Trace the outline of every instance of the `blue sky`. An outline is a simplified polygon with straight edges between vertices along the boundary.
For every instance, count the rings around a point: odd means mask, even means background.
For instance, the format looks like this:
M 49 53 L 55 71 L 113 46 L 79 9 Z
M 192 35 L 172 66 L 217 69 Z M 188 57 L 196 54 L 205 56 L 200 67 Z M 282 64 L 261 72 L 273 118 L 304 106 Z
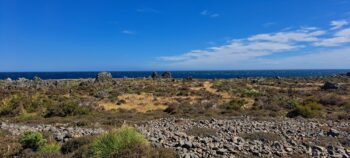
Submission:
M 126 1 L 102 0 L 0 0 L 0 71 L 99 71 L 106 70 L 110 71 L 149 70 L 226 70 L 249 69 L 327 69 L 350 68 L 350 0 L 219 0 L 130 0 Z

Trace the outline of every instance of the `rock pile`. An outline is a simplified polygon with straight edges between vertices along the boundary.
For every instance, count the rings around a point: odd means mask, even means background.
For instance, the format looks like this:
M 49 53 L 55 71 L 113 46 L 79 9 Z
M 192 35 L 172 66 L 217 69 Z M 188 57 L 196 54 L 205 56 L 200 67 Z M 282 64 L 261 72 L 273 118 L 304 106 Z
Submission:
M 40 125 L 25 125 L 8 123 L 2 122 L 0 126 L 1 129 L 9 131 L 12 135 L 20 135 L 24 133 L 29 131 L 36 132 L 47 132 L 52 133 L 54 137 L 57 141 L 62 143 L 67 141 L 72 138 L 75 138 L 85 136 L 96 135 L 105 132 L 102 128 L 91 129 L 91 128 L 72 127 L 68 127 L 68 125 L 67 124 L 57 125 L 58 126 L 52 125 L 44 125 L 46 124 Z
M 102 72 L 98 73 L 98 74 L 95 79 L 95 83 L 109 83 L 113 81 L 112 74 L 108 72 Z
M 323 86 L 320 88 L 324 90 L 338 89 L 339 87 L 337 84 L 329 81 L 325 82 Z
M 170 118 L 150 121 L 137 127 L 151 141 L 154 146 L 160 146 L 168 148 L 172 148 L 179 152 L 182 157 L 188 158 L 211 157 L 230 157 L 241 156 L 252 157 L 256 156 L 261 157 L 286 157 L 294 155 L 305 155 L 315 157 L 340 157 L 348 158 L 350 155 L 350 151 L 339 143 L 333 144 L 327 141 L 323 143 L 329 143 L 324 146 L 318 142 L 325 138 L 333 138 L 342 139 L 346 141 L 350 141 L 350 133 L 338 129 L 348 129 L 350 126 L 350 122 L 325 122 L 323 123 L 315 121 L 299 120 L 293 120 L 291 119 L 279 121 L 256 121 L 248 119 L 216 120 L 215 119 L 209 120 L 195 121 L 187 119 L 168 119 Z M 194 136 L 185 132 L 194 128 L 204 128 L 217 130 L 216 135 L 204 136 Z M 272 137 L 253 137 L 260 133 L 269 133 Z M 328 126 L 334 127 L 327 131 Z
M 158 73 L 157 72 L 153 72 L 151 76 L 152 79 L 159 79 L 160 77 Z
M 172 76 L 171 72 L 165 72 L 162 74 L 162 78 L 168 79 L 173 77 Z

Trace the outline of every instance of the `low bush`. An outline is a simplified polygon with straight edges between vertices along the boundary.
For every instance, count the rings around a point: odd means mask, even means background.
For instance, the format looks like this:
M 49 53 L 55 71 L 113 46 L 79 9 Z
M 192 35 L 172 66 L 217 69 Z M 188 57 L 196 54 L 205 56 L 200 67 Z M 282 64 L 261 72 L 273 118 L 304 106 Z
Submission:
M 37 132 L 27 132 L 23 134 L 20 139 L 20 143 L 22 144 L 23 148 L 29 148 L 33 150 L 33 151 L 37 151 L 38 150 L 46 144 L 47 140 L 45 139 L 44 138 L 42 134 Z
M 30 104 L 29 100 L 28 102 L 28 97 L 24 97 L 21 95 L 14 95 L 8 100 L 10 101 L 4 101 L 0 102 L 0 115 L 3 116 L 15 116 L 23 112 L 24 110 L 25 105 Z
M 68 141 L 63 144 L 61 148 L 61 152 L 64 154 L 72 153 L 73 152 L 77 150 L 83 146 L 91 143 L 92 142 L 92 138 L 90 137 L 79 137 L 81 138 L 76 138 Z
M 62 103 L 56 104 L 49 107 L 48 108 L 44 115 L 44 117 L 52 117 L 56 116 L 61 117 L 71 116 L 80 115 L 84 115 L 90 113 L 90 109 L 87 107 L 81 107 L 75 102 L 64 102 Z
M 243 89 L 242 91 L 242 95 L 248 97 L 256 97 L 264 95 L 263 94 L 257 90 L 253 89 Z
M 349 102 L 343 105 L 343 107 L 344 111 L 349 112 L 350 112 L 350 102 Z
M 321 115 L 321 111 L 323 110 L 323 106 L 319 104 L 316 102 L 307 102 L 303 104 L 295 103 L 294 106 L 294 110 L 293 110 L 287 114 L 288 117 L 292 117 L 301 116 L 307 118 L 309 118 Z
M 20 154 L 19 157 L 22 158 L 67 158 L 65 157 L 59 152 L 35 152 L 31 150 L 25 149 L 27 150 L 23 150 Z
M 14 157 L 22 150 L 22 146 L 19 142 L 18 144 L 18 140 L 13 137 L 7 136 L 0 136 L 0 156 L 1 158 Z
M 224 105 L 224 107 L 226 110 L 233 111 L 231 110 L 235 111 L 240 110 L 246 103 L 246 101 L 242 99 L 238 99 L 238 100 L 236 99 L 231 100 L 229 103 L 228 103 Z
M 95 139 L 92 144 L 92 153 L 93 157 L 109 157 L 117 155 L 120 155 L 124 150 L 132 148 L 138 148 L 141 146 L 148 146 L 148 142 L 142 134 L 138 132 L 135 128 L 125 126 L 118 129 L 114 130 L 113 130 L 105 134 L 103 134 Z
M 49 144 L 46 144 L 39 148 L 39 151 L 45 153 L 56 153 L 60 152 L 60 150 L 61 146 L 57 143 L 53 143 Z

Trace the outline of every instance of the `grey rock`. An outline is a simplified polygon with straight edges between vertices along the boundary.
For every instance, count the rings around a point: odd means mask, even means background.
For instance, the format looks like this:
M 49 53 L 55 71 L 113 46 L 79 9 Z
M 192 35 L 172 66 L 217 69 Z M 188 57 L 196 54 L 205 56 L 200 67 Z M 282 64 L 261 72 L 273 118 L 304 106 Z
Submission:
M 327 133 L 328 136 L 336 137 L 340 135 L 340 132 L 337 130 L 333 128 L 331 128 Z
M 95 79 L 95 83 L 109 83 L 113 81 L 112 74 L 108 72 L 102 72 L 98 73 L 98 74 Z
M 223 155 L 228 151 L 225 149 L 218 149 L 217 152 L 217 154 L 222 155 Z
M 322 85 L 321 89 L 326 90 L 338 89 L 339 88 L 338 84 L 328 81 L 326 82 L 325 82 L 323 86 Z

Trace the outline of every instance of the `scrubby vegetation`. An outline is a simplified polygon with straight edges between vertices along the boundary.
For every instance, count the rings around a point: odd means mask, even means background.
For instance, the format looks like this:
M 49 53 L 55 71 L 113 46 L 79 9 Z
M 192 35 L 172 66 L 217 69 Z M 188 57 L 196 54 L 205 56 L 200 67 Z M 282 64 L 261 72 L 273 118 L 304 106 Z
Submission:
M 41 118 L 62 117 L 89 117 L 92 115 L 99 115 L 102 113 L 116 113 L 115 116 L 122 116 L 136 114 L 129 111 L 140 112 L 137 116 L 135 115 L 127 117 L 137 117 L 146 113 L 150 116 L 177 115 L 195 117 L 200 115 L 214 117 L 218 116 L 249 115 L 268 117 L 292 117 L 299 116 L 309 118 L 313 117 L 324 118 L 348 119 L 343 111 L 346 110 L 350 101 L 349 94 L 349 86 L 350 82 L 348 78 L 335 77 L 321 78 L 286 78 L 228 79 L 212 80 L 162 79 L 160 78 L 156 80 L 150 79 L 131 79 L 105 80 L 110 83 L 105 84 L 91 80 L 81 80 L 47 81 L 43 80 L 27 81 L 24 83 L 11 84 L 4 82 L 0 88 L 0 112 L 1 116 L 10 117 L 25 120 L 37 120 Z M 341 85 L 339 89 L 324 90 L 320 88 L 327 80 Z M 317 98 L 310 102 L 307 98 Z M 289 104 L 294 101 L 298 104 Z
M 132 148 L 136 148 L 145 146 L 146 147 L 149 145 L 147 141 L 143 135 L 137 132 L 134 128 L 130 127 L 122 127 L 122 128 L 110 131 L 109 133 L 104 134 L 100 136 L 93 142 L 92 147 L 92 152 L 95 158 L 96 157 L 112 157 L 115 155 L 120 155 L 120 153 L 124 150 Z
M 129 126 L 123 126 L 123 127 L 115 129 L 96 137 L 82 137 L 73 139 L 61 144 L 51 140 L 50 142 L 42 133 L 36 132 L 26 132 L 18 139 L 6 136 L 0 136 L 2 143 L 0 146 L 0 157 L 11 157 L 17 155 L 21 157 L 37 157 L 41 158 L 48 157 L 94 157 L 98 158 L 105 157 L 114 157 L 137 158 L 141 157 L 146 158 L 160 158 L 165 157 L 174 158 L 178 156 L 173 150 L 161 148 L 153 148 L 145 137 L 134 128 Z
M 126 121 L 137 124 L 141 124 L 145 121 L 157 118 L 169 117 L 200 118 L 223 118 L 235 116 L 249 116 L 261 119 L 269 117 L 278 118 L 297 117 L 342 120 L 350 120 L 350 77 L 298 78 L 252 78 L 207 80 L 195 79 L 171 79 L 168 73 L 164 75 L 156 75 L 154 79 L 107 79 L 107 84 L 88 79 L 84 80 L 51 80 L 1 81 L 0 88 L 0 121 L 21 122 L 39 124 L 67 124 L 82 127 L 101 127 L 108 129 L 119 127 Z M 50 139 L 43 133 L 27 133 L 18 137 L 12 136 L 5 132 L 0 132 L 0 141 L 4 143 L 0 147 L 0 157 L 10 157 L 22 155 L 29 155 L 36 157 L 50 153 L 57 157 L 61 156 L 86 157 L 93 155 L 97 156 L 118 156 L 127 155 L 138 157 L 140 153 L 149 157 L 160 157 L 165 154 L 169 157 L 177 155 L 167 149 L 152 148 L 145 139 L 134 128 L 126 127 L 96 137 L 89 137 L 73 138 L 61 144 Z M 188 135 L 197 136 L 215 136 L 217 131 L 207 128 L 196 128 L 185 131 Z M 255 133 L 254 135 L 244 136 L 248 139 L 255 139 L 259 137 L 269 140 L 274 137 L 264 133 Z M 320 89 L 326 81 L 331 81 L 340 86 L 336 89 Z
M 25 150 L 27 148 L 34 150 L 32 151 L 37 151 L 45 146 L 47 142 L 47 140 L 42 137 L 44 136 L 40 133 L 34 132 L 27 132 L 20 138 L 20 142 Z

